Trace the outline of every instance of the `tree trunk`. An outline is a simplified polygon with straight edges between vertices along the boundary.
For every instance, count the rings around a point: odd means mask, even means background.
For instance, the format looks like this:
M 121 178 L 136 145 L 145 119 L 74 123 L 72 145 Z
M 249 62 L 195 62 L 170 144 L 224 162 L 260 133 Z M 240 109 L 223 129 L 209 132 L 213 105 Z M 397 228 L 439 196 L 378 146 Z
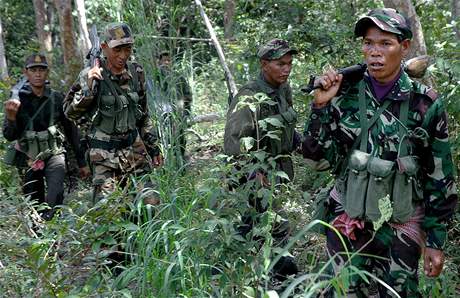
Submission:
M 230 104 L 231 100 L 236 96 L 237 92 L 237 88 L 232 74 L 226 62 L 224 54 L 211 23 L 205 12 L 200 0 L 195 0 L 195 3 L 198 7 L 201 15 L 209 32 L 210 36 L 218 55 L 221 64 L 224 71 L 226 81 L 229 94 L 229 98 L 228 103 Z
M 3 40 L 3 29 L 1 21 L 1 18 L 0 20 L 0 80 L 3 80 L 7 78 L 8 76 L 7 61 L 6 63 L 5 50 Z
M 88 30 L 87 26 L 86 13 L 84 2 L 84 0 L 75 0 L 75 4 L 77 12 L 79 29 L 79 48 L 81 49 L 82 55 L 80 56 L 85 56 L 88 52 L 91 46 Z
M 45 55 L 47 57 L 48 63 L 52 64 L 52 43 L 51 24 L 48 18 L 47 11 L 45 5 L 45 0 L 33 0 L 34 9 L 35 13 L 35 18 L 36 32 L 40 45 L 40 49 Z
M 460 25 L 458 24 L 460 15 L 460 1 L 458 0 L 452 0 L 452 20 L 457 22 L 454 27 L 454 30 L 458 39 L 460 39 Z
M 234 22 L 235 10 L 236 5 L 235 0 L 227 0 L 225 1 L 224 20 L 224 38 L 228 40 L 233 38 L 233 26 Z
M 66 75 L 65 80 L 66 83 L 69 83 L 71 78 L 78 72 L 79 66 L 77 54 L 76 50 L 76 46 L 73 27 L 72 8 L 71 0 L 54 0 L 54 3 L 58 12 L 59 17 L 60 31 L 61 40 L 63 52 L 63 63 L 64 61 Z
M 407 58 L 411 58 L 417 56 L 426 55 L 427 51 L 422 28 L 419 18 L 411 1 L 412 0 L 383 0 L 385 6 L 395 9 L 406 15 L 409 21 L 413 34 L 411 49 L 407 57 Z

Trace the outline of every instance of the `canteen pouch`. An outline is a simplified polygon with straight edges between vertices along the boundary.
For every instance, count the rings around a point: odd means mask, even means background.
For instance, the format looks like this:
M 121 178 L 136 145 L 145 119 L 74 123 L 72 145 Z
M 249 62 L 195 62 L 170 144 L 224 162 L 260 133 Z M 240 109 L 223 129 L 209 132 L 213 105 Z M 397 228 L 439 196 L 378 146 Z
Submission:
M 369 161 L 367 165 L 367 170 L 369 174 L 369 182 L 367 190 L 366 202 L 365 211 L 366 218 L 374 222 L 379 220 L 381 216 L 379 208 L 379 200 L 383 198 L 388 195 L 390 196 L 392 195 L 394 172 L 394 162 L 374 157 L 372 157 Z
M 3 158 L 3 162 L 7 165 L 13 166 L 16 165 L 16 155 L 17 151 L 15 147 L 15 142 L 14 142 L 12 143 L 11 143 L 7 146 L 5 154 Z
M 392 194 L 393 210 L 392 221 L 398 223 L 406 223 L 414 212 L 413 201 L 422 198 L 421 189 L 417 183 L 416 176 L 419 166 L 415 157 L 413 156 L 403 156 L 405 157 L 400 157 L 396 160 L 398 169 L 395 174 Z
M 348 175 L 344 199 L 344 207 L 347 214 L 352 218 L 359 218 L 363 217 L 365 209 L 366 195 L 368 187 L 368 180 L 367 165 L 370 158 L 370 154 L 359 150 L 353 150 L 353 151 L 349 158 L 348 165 Z

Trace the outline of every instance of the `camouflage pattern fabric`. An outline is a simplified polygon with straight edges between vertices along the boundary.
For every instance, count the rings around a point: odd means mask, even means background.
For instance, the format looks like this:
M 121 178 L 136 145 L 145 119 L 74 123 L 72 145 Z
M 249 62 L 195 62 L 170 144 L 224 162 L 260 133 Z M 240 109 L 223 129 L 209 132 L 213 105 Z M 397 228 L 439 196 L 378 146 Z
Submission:
M 121 45 L 132 44 L 134 43 L 132 32 L 129 26 L 125 23 L 120 22 L 116 22 L 107 25 L 103 34 L 102 39 L 111 48 L 113 48 Z
M 274 88 L 265 81 L 262 74 L 256 79 L 243 86 L 231 104 L 228 111 L 224 137 L 224 150 L 226 154 L 237 156 L 241 154 L 240 146 L 240 142 L 243 137 L 252 137 L 256 139 L 257 135 L 262 136 L 264 132 L 260 127 L 258 133 L 256 121 L 278 116 L 292 109 L 292 91 L 288 83 L 284 83 L 278 88 Z M 260 147 L 274 157 L 278 155 L 290 155 L 294 149 L 294 131 L 296 120 L 295 116 L 290 123 L 283 123 L 284 127 L 277 128 L 279 131 L 278 136 L 281 137 L 279 141 L 266 137 L 261 140 Z M 268 99 L 273 101 L 277 104 L 271 105 L 264 103 L 257 107 L 256 113 L 252 112 L 249 107 L 239 108 L 236 107 L 239 101 L 242 96 L 253 96 L 258 93 L 262 93 L 267 95 Z M 279 170 L 283 171 L 292 179 L 294 174 L 292 162 L 289 157 L 277 159 Z
M 394 9 L 390 8 L 384 8 L 380 9 L 376 9 L 372 10 L 365 16 L 359 19 L 355 26 L 355 37 L 363 36 L 370 24 L 374 24 L 383 31 L 396 34 L 400 36 L 404 39 L 411 39 L 413 35 L 408 21 L 403 15 Z
M 327 229 L 326 233 L 327 241 L 327 252 L 329 257 L 335 259 L 333 264 L 335 272 L 339 272 L 344 265 L 350 265 L 373 274 L 391 287 L 402 297 L 421 297 L 418 288 L 418 261 L 421 256 L 422 249 L 420 245 L 405 234 L 385 223 L 379 230 L 374 231 L 371 223 L 367 223 L 363 230 L 355 230 L 356 240 L 352 240 L 346 237 L 342 237 L 350 253 L 359 252 L 350 258 L 345 252 L 342 242 L 334 231 Z M 360 297 L 367 298 L 378 291 L 381 297 L 394 297 L 394 294 L 383 286 L 374 281 L 370 285 L 363 280 L 359 275 L 354 274 L 349 278 L 350 286 L 346 294 L 347 297 Z M 334 218 L 343 213 L 344 211 L 341 205 L 334 200 L 331 200 L 329 217 Z
M 299 52 L 295 49 L 291 48 L 290 47 L 287 41 L 280 39 L 273 39 L 268 42 L 260 47 L 257 53 L 257 55 L 260 59 L 269 60 L 275 60 L 279 59 L 285 55 L 289 53 L 292 54 L 296 54 Z
M 93 184 L 95 188 L 95 194 L 98 198 L 101 194 L 106 195 L 113 191 L 116 182 L 120 182 L 125 176 L 125 174 L 134 174 L 147 173 L 151 168 L 151 161 L 149 155 L 154 156 L 158 154 L 157 139 L 158 134 L 150 119 L 145 90 L 145 82 L 143 70 L 140 65 L 133 63 L 134 67 L 139 79 L 139 85 L 136 91 L 139 94 L 138 111 L 142 111 L 143 115 L 136 123 L 138 135 L 131 145 L 121 148 L 103 148 L 95 147 L 90 144 L 89 157 L 93 173 Z M 71 91 L 66 97 L 64 107 L 66 115 L 72 120 L 76 121 L 84 117 L 91 120 L 98 112 L 99 101 L 104 94 L 89 89 L 87 82 L 87 74 L 90 68 L 85 68 L 80 74 L 76 83 L 72 86 Z M 92 122 L 91 128 L 87 136 L 89 142 L 95 141 L 99 142 L 112 143 L 121 139 L 127 139 L 130 133 L 113 135 L 107 134 L 97 129 Z M 129 69 L 128 64 L 120 76 L 109 75 L 109 79 L 123 90 L 131 90 L 132 86 L 133 74 Z
M 444 110 L 442 99 L 436 99 L 436 94 L 425 86 L 413 81 L 403 72 L 400 78 L 386 98 L 394 101 L 380 117 L 370 131 L 367 151 L 380 158 L 393 161 L 397 158 L 400 139 L 398 132 L 399 124 L 395 115 L 399 115 L 399 108 L 402 100 L 410 100 L 408 127 L 412 132 L 418 127 L 422 127 L 427 133 L 427 145 L 415 138 L 411 139 L 412 144 L 411 149 L 413 154 L 420 157 L 421 168 L 420 183 L 423 187 L 426 210 L 424 228 L 427 232 L 427 247 L 442 249 L 446 239 L 446 228 L 444 222 L 452 216 L 457 202 L 457 190 L 454 181 L 453 164 L 448 137 L 447 116 Z M 335 97 L 329 105 L 320 109 L 313 109 L 306 126 L 305 139 L 303 145 L 304 156 L 314 161 L 313 165 L 321 165 L 324 170 L 324 165 L 336 166 L 344 159 L 355 140 L 361 131 L 359 122 L 358 91 L 356 85 L 347 89 L 342 96 Z M 364 78 L 367 86 L 366 95 L 368 104 L 367 109 L 368 117 L 372 116 L 380 105 L 371 90 L 369 79 L 367 72 Z
M 431 89 L 410 79 L 404 70 L 399 79 L 384 100 L 391 100 L 390 106 L 383 112 L 369 131 L 367 152 L 379 158 L 393 161 L 397 158 L 400 141 L 398 118 L 402 101 L 410 100 L 407 126 L 410 131 L 425 131 L 424 138 L 413 134 L 404 136 L 409 138 L 409 153 L 418 157 L 421 168 L 417 179 L 423 190 L 425 212 L 422 227 L 427 234 L 425 246 L 436 249 L 442 249 L 446 241 L 446 222 L 452 217 L 458 200 L 453 169 L 453 164 L 448 137 L 447 116 L 443 106 L 443 100 Z M 334 174 L 340 174 L 341 166 L 361 131 L 359 116 L 358 85 L 343 86 L 341 93 L 326 106 L 321 108 L 312 108 L 311 114 L 306 124 L 302 148 L 304 156 L 315 169 L 320 170 L 333 169 Z M 396 229 L 391 230 L 386 222 L 381 229 L 376 232 L 377 238 L 388 239 L 380 244 L 385 251 L 384 256 L 390 252 L 390 243 L 400 240 L 411 244 L 403 249 L 403 243 L 397 244 L 398 254 L 404 255 L 405 264 L 417 264 L 420 255 L 412 250 L 414 240 L 400 239 L 405 236 L 395 234 Z M 363 79 L 366 84 L 367 115 L 369 120 L 381 105 L 373 94 L 369 76 L 366 72 Z M 404 272 L 408 279 L 416 283 L 416 271 L 410 269 L 417 265 L 408 265 Z M 329 214 L 338 214 L 336 208 L 329 206 Z M 371 233 L 366 227 L 362 233 Z M 335 201 L 330 197 L 329 202 Z M 327 240 L 334 242 L 333 238 Z M 340 250 L 336 247 L 333 251 Z M 351 246 L 355 252 L 355 247 Z M 377 254 L 377 249 L 373 254 Z

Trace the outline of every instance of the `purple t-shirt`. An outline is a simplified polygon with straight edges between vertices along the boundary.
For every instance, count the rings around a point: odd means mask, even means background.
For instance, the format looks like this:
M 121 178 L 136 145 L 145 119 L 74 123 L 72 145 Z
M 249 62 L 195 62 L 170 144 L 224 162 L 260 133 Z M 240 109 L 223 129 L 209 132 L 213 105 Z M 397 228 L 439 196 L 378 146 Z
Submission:
M 399 79 L 401 75 L 401 70 L 398 75 L 391 81 L 387 83 L 383 84 L 378 82 L 371 76 L 370 75 L 370 79 L 374 92 L 374 93 L 378 100 L 381 101 L 392 89 L 394 85 Z

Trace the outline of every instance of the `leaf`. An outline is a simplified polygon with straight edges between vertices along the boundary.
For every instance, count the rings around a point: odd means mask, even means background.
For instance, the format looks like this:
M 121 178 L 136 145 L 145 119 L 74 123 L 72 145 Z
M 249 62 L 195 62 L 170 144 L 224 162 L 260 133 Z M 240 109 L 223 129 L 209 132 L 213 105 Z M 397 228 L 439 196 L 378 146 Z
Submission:
M 269 123 L 273 126 L 278 128 L 279 127 L 284 127 L 284 126 L 281 121 L 276 118 L 272 117 L 268 117 L 263 120 Z
M 241 142 L 243 146 L 246 151 L 248 151 L 252 149 L 254 145 L 255 141 L 254 138 L 250 137 L 243 137 L 242 139 L 241 137 L 240 144 Z
M 271 291 L 267 291 L 264 295 L 263 297 L 266 298 L 279 298 L 279 296 L 277 292 L 273 290 L 269 290 Z
M 382 223 L 388 222 L 391 218 L 393 211 L 393 209 L 391 203 L 390 197 L 391 196 L 387 195 L 386 196 L 380 199 L 379 200 L 378 204 L 380 213 L 381 213 L 381 217 L 375 222 L 373 222 L 373 226 L 375 231 L 376 231 L 384 224 Z
M 290 181 L 290 179 L 287 174 L 283 171 L 277 171 L 275 174 L 275 176 L 283 178 L 289 181 Z

